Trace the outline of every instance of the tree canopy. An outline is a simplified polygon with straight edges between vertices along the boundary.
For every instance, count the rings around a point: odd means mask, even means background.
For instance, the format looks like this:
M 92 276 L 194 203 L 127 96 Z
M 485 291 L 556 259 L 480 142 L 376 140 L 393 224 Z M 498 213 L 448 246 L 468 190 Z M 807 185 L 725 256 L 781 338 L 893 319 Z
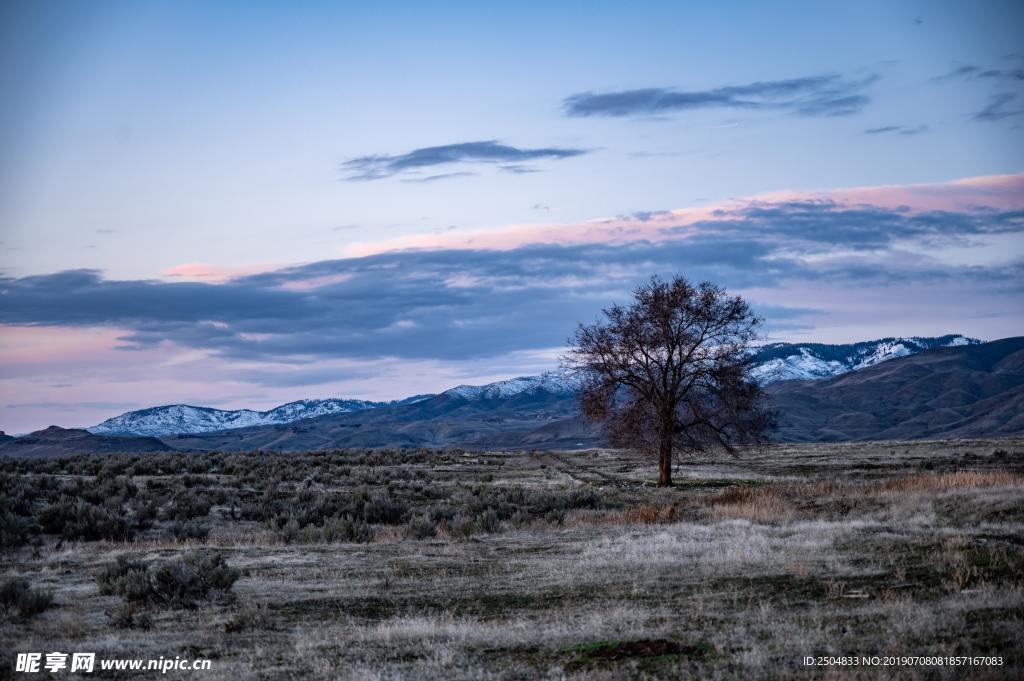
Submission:
M 761 387 L 750 375 L 750 346 L 757 338 L 761 321 L 739 295 L 730 295 L 721 287 L 705 281 L 695 286 L 679 275 L 666 282 L 656 276 L 635 290 L 632 304 L 625 308 L 617 304 L 603 310 L 601 318 L 592 325 L 580 324 L 571 341 L 565 363 L 584 377 L 580 400 L 583 417 L 602 424 L 612 444 L 659 454 L 659 486 L 672 485 L 672 459 L 674 452 L 736 451 L 739 446 L 763 442 L 772 423 L 771 412 L 764 407 Z

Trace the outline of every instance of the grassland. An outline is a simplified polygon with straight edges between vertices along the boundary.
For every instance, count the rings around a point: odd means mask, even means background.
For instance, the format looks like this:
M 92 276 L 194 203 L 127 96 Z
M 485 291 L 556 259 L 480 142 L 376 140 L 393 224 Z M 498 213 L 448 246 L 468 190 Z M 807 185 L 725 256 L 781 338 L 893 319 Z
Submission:
M 652 463 L 624 452 L 339 451 L 296 454 L 113 455 L 55 460 L 0 462 L 0 569 L 9 590 L 30 589 L 23 612 L 14 596 L 5 601 L 0 646 L 6 656 L 0 676 L 28 677 L 11 672 L 16 651 L 91 651 L 108 658 L 210 658 L 212 669 L 176 675 L 204 679 L 534 679 L 1020 678 L 1024 662 L 1024 440 L 774 446 L 733 459 L 683 463 L 674 488 L 656 489 Z M 1001 655 L 1003 667 L 822 668 L 803 665 L 804 656 Z M 148 678 L 157 672 L 122 672 L 119 678 Z

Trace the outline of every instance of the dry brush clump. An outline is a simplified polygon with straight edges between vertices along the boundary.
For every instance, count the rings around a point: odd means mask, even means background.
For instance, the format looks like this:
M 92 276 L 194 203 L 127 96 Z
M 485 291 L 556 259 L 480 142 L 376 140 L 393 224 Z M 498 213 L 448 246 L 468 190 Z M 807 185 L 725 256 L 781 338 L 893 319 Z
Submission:
M 276 536 L 284 543 L 310 544 L 323 543 L 363 543 L 371 541 L 374 537 L 374 533 L 370 525 L 360 518 L 354 518 L 351 514 L 339 515 L 335 514 L 319 521 L 302 523 L 297 518 L 288 518 L 284 525 L 278 529 Z
M 52 592 L 36 590 L 32 588 L 28 580 L 17 578 L 5 580 L 0 586 L 0 608 L 6 616 L 18 615 L 23 618 L 28 618 L 47 610 L 52 606 L 54 598 Z
M 605 524 L 663 524 L 678 521 L 678 505 L 674 502 L 663 504 L 654 503 L 642 504 L 620 511 L 608 512 L 594 518 L 579 518 L 580 522 L 590 521 Z
M 778 523 L 790 521 L 798 514 L 793 504 L 785 498 L 782 491 L 775 486 L 763 486 L 755 487 L 733 486 L 709 498 L 710 514 L 714 520 L 743 519 L 761 523 Z
M 953 491 L 976 488 L 990 487 L 1019 486 L 1024 484 L 1024 476 L 1014 472 L 1000 470 L 988 471 L 961 470 L 957 471 L 934 473 L 917 473 L 904 476 L 875 485 L 875 489 L 887 492 L 934 492 Z
M 224 625 L 225 632 L 230 634 L 251 631 L 267 631 L 276 630 L 280 625 L 266 604 L 246 604 L 231 613 Z
M 1005 470 L 977 471 L 960 470 L 945 472 L 926 472 L 906 474 L 888 480 L 865 482 L 826 480 L 817 480 L 804 483 L 780 483 L 758 486 L 733 486 L 704 499 L 713 520 L 742 519 L 764 523 L 788 522 L 801 518 L 839 518 L 868 515 L 886 509 L 907 513 L 911 506 L 903 503 L 910 501 L 932 508 L 929 497 L 947 492 L 963 492 L 987 488 L 1018 487 L 1024 485 L 1024 475 Z M 908 506 L 902 512 L 897 508 L 901 503 Z
M 185 553 L 180 559 L 158 564 L 149 565 L 126 556 L 120 556 L 116 562 L 108 564 L 97 576 L 96 580 L 101 594 L 122 596 L 128 603 L 145 604 L 175 608 L 194 608 L 201 600 L 226 600 L 234 583 L 240 576 L 240 571 L 229 566 L 221 555 L 202 552 Z

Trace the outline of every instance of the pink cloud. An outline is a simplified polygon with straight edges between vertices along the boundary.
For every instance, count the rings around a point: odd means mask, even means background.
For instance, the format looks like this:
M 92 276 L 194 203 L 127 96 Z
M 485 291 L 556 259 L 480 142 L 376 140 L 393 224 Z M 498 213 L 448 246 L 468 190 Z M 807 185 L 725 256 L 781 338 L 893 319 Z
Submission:
M 275 270 L 280 265 L 252 265 L 231 267 L 219 266 L 195 262 L 188 262 L 164 269 L 161 273 L 165 276 L 187 280 L 209 283 L 222 283 L 235 277 Z
M 441 235 L 412 235 L 384 241 L 365 242 L 351 245 L 345 251 L 346 255 L 354 257 L 396 250 L 417 249 L 487 249 L 506 250 L 533 243 L 566 244 L 595 243 L 623 243 L 646 240 L 655 242 L 680 236 L 678 228 L 698 223 L 718 220 L 753 203 L 776 203 L 800 200 L 830 200 L 842 205 L 871 205 L 887 209 L 906 208 L 913 212 L 938 211 L 965 211 L 982 207 L 1003 210 L 1024 207 L 1024 174 L 975 177 L 940 183 L 880 186 L 810 191 L 784 190 L 720 202 L 704 207 L 685 208 L 651 214 L 642 220 L 635 217 L 606 218 L 571 224 L 549 223 L 520 224 L 484 231 L 452 232 Z M 677 228 L 670 236 L 663 230 L 667 227 Z
M 806 199 L 830 199 L 838 203 L 854 205 L 863 204 L 892 209 L 907 207 L 915 212 L 936 211 L 967 211 L 983 207 L 1004 210 L 1024 207 L 1024 174 L 1013 174 L 967 178 L 943 183 L 877 186 L 817 191 L 782 191 L 759 195 L 755 199 L 770 202 L 775 202 Z
M 0 368 L 10 369 L 37 363 L 49 364 L 58 359 L 77 361 L 91 359 L 96 355 L 118 345 L 118 337 L 124 335 L 126 331 L 101 327 L 44 327 L 22 326 L 0 326 Z

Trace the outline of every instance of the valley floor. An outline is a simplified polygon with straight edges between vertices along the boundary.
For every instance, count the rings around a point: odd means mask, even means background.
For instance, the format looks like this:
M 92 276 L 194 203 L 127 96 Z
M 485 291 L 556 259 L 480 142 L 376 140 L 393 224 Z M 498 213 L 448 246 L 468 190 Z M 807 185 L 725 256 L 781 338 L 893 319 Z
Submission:
M 1024 663 L 1024 439 L 775 446 L 734 459 L 681 464 L 674 489 L 655 489 L 652 463 L 623 452 L 343 452 L 301 455 L 114 455 L 105 462 L 3 462 L 4 493 L 25 503 L 4 512 L 26 518 L 24 527 L 10 530 L 0 565 L 5 580 L 20 578 L 55 597 L 52 606 L 37 614 L 10 612 L 0 625 L 1 677 L 30 678 L 12 671 L 16 652 L 95 651 L 98 658 L 205 658 L 211 669 L 170 675 L 201 679 L 535 679 L 1021 678 Z M 120 556 L 155 567 L 198 551 L 221 556 L 240 573 L 230 589 L 172 603 L 119 586 L 103 589 L 101 575 Z M 54 489 L 76 480 L 109 486 L 119 503 L 95 500 L 123 520 L 116 531 L 131 539 L 91 538 L 68 523 L 51 522 L 61 501 Z M 1002 665 L 807 666 L 804 657 L 889 658 L 967 656 L 1001 658 Z M 89 673 L 80 678 L 154 678 L 155 670 Z

